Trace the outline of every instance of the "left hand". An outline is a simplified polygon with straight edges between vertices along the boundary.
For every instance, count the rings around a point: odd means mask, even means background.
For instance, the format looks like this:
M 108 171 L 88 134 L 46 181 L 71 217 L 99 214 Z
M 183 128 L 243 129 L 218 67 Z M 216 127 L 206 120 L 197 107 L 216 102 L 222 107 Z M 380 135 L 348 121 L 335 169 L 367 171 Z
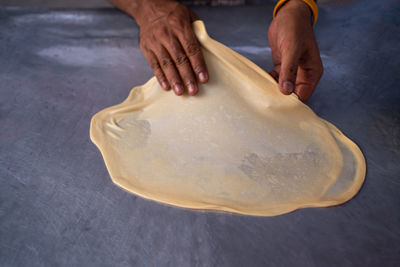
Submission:
M 282 93 L 288 95 L 294 92 L 298 96 L 301 101 L 305 102 L 309 99 L 316 87 L 323 73 L 323 67 L 316 41 L 313 34 L 311 16 L 312 14 L 310 9 L 302 0 L 290 0 L 280 8 L 272 22 L 269 28 L 268 37 L 273 58 L 274 68 L 270 73 L 279 83 L 279 87 Z

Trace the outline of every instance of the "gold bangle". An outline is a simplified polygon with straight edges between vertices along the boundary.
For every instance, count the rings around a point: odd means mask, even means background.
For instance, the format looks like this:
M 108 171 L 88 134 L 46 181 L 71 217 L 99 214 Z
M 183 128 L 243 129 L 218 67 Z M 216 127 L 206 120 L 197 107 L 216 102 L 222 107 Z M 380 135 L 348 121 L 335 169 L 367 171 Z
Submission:
M 313 26 L 315 25 L 318 17 L 318 8 L 316 3 L 315 0 L 300 0 L 302 1 L 306 4 L 308 5 L 312 12 L 313 16 Z M 288 1 L 289 0 L 279 0 L 277 4 L 275 5 L 273 13 L 273 18 L 277 17 L 276 16 L 276 14 L 280 7 Z

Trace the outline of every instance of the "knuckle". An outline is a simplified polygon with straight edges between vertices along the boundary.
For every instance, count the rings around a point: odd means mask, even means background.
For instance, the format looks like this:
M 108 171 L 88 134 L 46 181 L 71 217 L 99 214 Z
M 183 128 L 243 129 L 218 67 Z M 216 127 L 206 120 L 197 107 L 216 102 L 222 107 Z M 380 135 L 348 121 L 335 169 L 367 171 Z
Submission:
M 146 36 L 143 36 L 142 39 L 141 39 L 143 43 L 149 44 L 153 44 L 156 39 L 156 34 L 155 36 L 154 32 L 149 32 L 151 33 L 146 34 Z
M 160 82 L 161 83 L 166 81 L 165 76 L 160 72 L 156 73 L 154 73 L 157 78 Z
M 167 27 L 160 27 L 157 31 L 155 35 L 153 35 L 154 39 L 152 40 L 155 40 L 159 38 L 161 35 L 161 37 L 165 36 L 169 36 L 170 34 L 170 33 Z
M 195 73 L 205 72 L 203 67 L 199 66 L 195 66 L 193 69 Z
M 179 80 L 175 78 L 172 78 L 170 83 L 170 85 L 171 83 L 174 88 L 179 87 L 183 86 L 182 85 L 182 82 Z
M 188 63 L 189 62 L 188 57 L 184 54 L 180 54 L 176 56 L 175 61 L 176 65 L 178 66 L 180 65 L 184 65 Z
M 189 56 L 193 56 L 198 54 L 202 51 L 201 50 L 198 44 L 191 42 L 193 43 L 189 43 L 186 47 L 187 52 Z
M 193 85 L 197 83 L 195 81 L 191 79 L 187 79 L 186 81 L 185 79 L 185 86 L 187 86 L 188 87 Z
M 164 76 L 160 74 L 162 73 L 159 72 L 154 72 L 154 74 L 161 83 L 164 79 Z
M 150 64 L 151 69 L 155 71 L 155 70 L 159 69 L 159 65 L 158 62 L 157 62 L 153 60 L 151 61 L 149 61 L 149 66 Z
M 202 65 L 195 65 L 193 69 L 195 73 L 205 72 L 205 67 Z
M 170 15 L 168 18 L 168 23 L 173 27 L 177 29 L 183 29 L 185 24 L 184 20 L 179 16 L 174 15 Z
M 164 57 L 164 58 L 161 59 L 161 65 L 163 68 L 167 68 L 172 65 L 172 60 L 169 58 Z

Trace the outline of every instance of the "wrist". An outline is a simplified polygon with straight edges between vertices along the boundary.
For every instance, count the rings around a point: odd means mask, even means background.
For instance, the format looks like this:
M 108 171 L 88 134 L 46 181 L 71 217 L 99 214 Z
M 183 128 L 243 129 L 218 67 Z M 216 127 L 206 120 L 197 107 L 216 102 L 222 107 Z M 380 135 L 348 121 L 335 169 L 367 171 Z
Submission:
M 144 18 L 146 17 L 146 14 L 150 8 L 150 5 L 152 1 L 148 0 L 149 1 L 143 0 L 134 0 L 129 3 L 131 3 L 128 8 L 127 13 L 133 17 L 139 26 L 143 23 Z
M 171 5 L 175 5 L 177 1 L 173 0 L 136 0 L 132 7 L 130 14 L 134 17 L 139 26 L 155 20 L 167 14 L 165 11 L 170 9 Z M 175 6 L 171 8 L 174 9 Z
M 311 22 L 311 26 L 313 22 L 313 13 L 311 9 L 304 1 L 300 0 L 289 0 L 282 4 L 279 8 L 275 13 L 276 17 L 280 14 L 282 16 L 285 14 L 290 14 L 290 16 L 294 16 L 305 21 Z

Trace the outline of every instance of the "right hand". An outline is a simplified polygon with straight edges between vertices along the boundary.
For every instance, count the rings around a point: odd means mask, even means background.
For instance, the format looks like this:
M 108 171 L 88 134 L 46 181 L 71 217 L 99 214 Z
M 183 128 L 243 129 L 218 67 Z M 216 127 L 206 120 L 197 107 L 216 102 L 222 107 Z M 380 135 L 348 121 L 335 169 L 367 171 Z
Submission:
M 140 48 L 148 62 L 162 88 L 165 90 L 173 89 L 176 95 L 182 95 L 187 88 L 189 95 L 195 95 L 198 91 L 196 76 L 200 82 L 204 83 L 208 81 L 209 76 L 205 62 L 202 54 L 200 45 L 192 29 L 192 22 L 199 18 L 185 6 L 177 2 L 170 0 L 149 0 L 143 2 L 142 11 L 140 17 L 136 19 L 140 29 Z
M 323 67 L 317 43 L 314 36 L 312 26 L 312 13 L 307 4 L 299 0 L 291 0 L 282 6 L 273 20 L 269 28 L 268 35 L 274 66 L 270 74 L 278 81 L 281 92 L 286 95 L 295 93 L 301 101 L 305 102 L 310 98 L 318 83 L 323 73 Z

